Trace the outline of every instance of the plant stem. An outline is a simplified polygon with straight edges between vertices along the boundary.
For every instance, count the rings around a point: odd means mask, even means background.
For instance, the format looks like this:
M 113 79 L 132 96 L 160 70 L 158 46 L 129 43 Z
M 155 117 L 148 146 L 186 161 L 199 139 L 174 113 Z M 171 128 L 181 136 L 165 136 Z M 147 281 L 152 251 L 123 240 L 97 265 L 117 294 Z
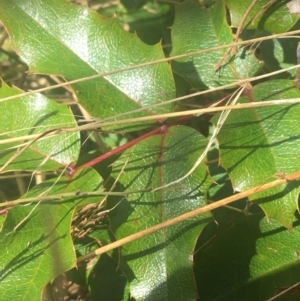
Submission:
M 152 136 L 163 133 L 166 131 L 167 126 L 163 125 L 145 134 L 126 143 L 102 155 L 75 168 L 71 166 L 69 168 L 69 175 L 71 176 L 74 174 L 80 169 L 88 167 L 91 167 L 101 162 L 106 159 L 110 158 L 112 156 L 122 152 L 131 147 L 139 142 L 144 140 Z

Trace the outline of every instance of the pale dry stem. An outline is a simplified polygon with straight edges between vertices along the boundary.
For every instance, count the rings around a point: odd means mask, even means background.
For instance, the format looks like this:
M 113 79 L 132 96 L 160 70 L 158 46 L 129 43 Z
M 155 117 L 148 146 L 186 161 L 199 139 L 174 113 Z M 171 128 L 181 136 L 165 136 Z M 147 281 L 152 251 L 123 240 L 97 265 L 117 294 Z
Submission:
M 35 205 L 25 218 L 24 218 L 14 227 L 12 232 L 15 232 L 27 219 L 28 221 L 28 219 L 40 203 L 42 201 L 40 201 L 36 204 Z
M 34 139 L 31 141 L 25 144 L 23 148 L 20 147 L 24 145 L 19 145 L 17 151 L 7 160 L 5 164 L 2 165 L 0 169 L 0 173 L 16 158 L 20 155 L 33 144 L 38 140 L 45 136 L 49 133 L 50 133 L 57 130 L 50 130 L 43 132 L 45 133 L 40 134 Z
M 100 121 L 95 121 L 91 123 L 75 127 L 69 127 L 53 129 L 45 132 L 45 134 L 40 138 L 41 134 L 34 134 L 0 140 L 0 144 L 6 144 L 28 140 L 28 142 L 20 144 L 16 147 L 25 146 L 33 140 L 38 138 L 40 140 L 47 139 L 61 134 L 81 131 L 86 130 L 94 130 L 100 127 L 104 127 L 129 124 L 134 123 L 139 123 L 146 121 L 169 118 L 179 116 L 198 115 L 226 110 L 249 108 L 278 105 L 291 104 L 295 104 L 300 102 L 300 99 L 290 99 L 267 101 L 262 102 L 264 103 L 254 102 L 250 107 L 248 104 L 242 105 L 238 104 L 229 108 L 220 107 L 214 108 L 212 107 L 201 109 L 160 114 L 142 117 L 113 121 L 106 121 L 130 114 L 171 103 L 197 96 L 203 95 L 217 91 L 222 90 L 236 86 L 242 86 L 247 83 L 266 78 L 278 74 L 291 70 L 299 68 L 300 64 L 263 75 L 237 81 L 232 83 L 208 90 L 198 92 L 170 100 L 163 103 L 149 106 L 136 110 L 104 119 Z
M 240 36 L 240 35 L 245 27 L 244 27 L 246 20 L 249 15 L 251 11 L 258 1 L 259 0 L 253 0 L 252 2 L 247 9 L 244 14 L 237 29 L 236 34 L 234 41 L 237 42 Z M 234 46 L 233 49 L 233 53 L 236 54 L 237 52 L 237 46 Z
M 231 47 L 242 45 L 248 45 L 259 42 L 273 39 L 278 38 L 300 34 L 300 30 L 294 30 L 296 31 L 286 32 L 287 33 L 274 34 L 266 37 L 262 37 L 240 42 L 232 43 L 226 45 L 222 45 L 202 50 L 187 53 L 162 59 L 144 63 L 120 69 L 114 70 L 107 72 L 101 73 L 86 77 L 66 82 L 48 87 L 43 88 L 32 91 L 21 93 L 17 95 L 12 96 L 3 98 L 0 99 L 0 102 L 11 100 L 30 95 L 37 93 L 43 92 L 62 87 L 81 82 L 111 75 L 123 72 L 156 64 L 167 62 L 178 59 L 198 55 L 204 53 L 226 48 Z
M 300 179 L 300 172 L 296 172 L 288 175 L 284 178 L 280 179 L 258 186 L 223 199 L 192 211 L 186 213 L 169 220 L 136 233 L 121 239 L 117 241 L 100 248 L 92 252 L 86 254 L 78 258 L 77 262 L 81 262 L 98 255 L 105 253 L 121 246 L 150 234 L 184 221 L 197 216 L 234 202 L 252 195 L 286 183 L 292 181 Z
M 174 181 L 164 185 L 156 188 L 152 190 L 153 192 L 159 190 L 163 189 L 172 185 L 177 184 L 185 179 L 193 173 L 196 169 L 202 162 L 211 148 L 218 134 L 226 120 L 231 110 L 222 111 L 222 112 L 216 125 L 213 133 L 207 144 L 206 148 L 205 149 L 200 156 L 191 169 L 183 176 Z M 226 106 L 234 106 L 243 92 L 245 88 L 246 87 L 241 87 L 239 92 L 235 92 L 236 94 L 234 98 L 230 98 Z
M 260 11 L 252 18 L 251 23 L 254 24 L 259 17 L 261 15 L 272 5 L 278 0 L 270 0 L 267 4 L 263 5 Z
M 150 191 L 148 190 L 140 190 L 138 191 L 116 192 L 94 191 L 77 191 L 62 193 L 50 195 L 43 195 L 34 197 L 30 197 L 9 201 L 8 201 L 4 203 L 0 203 L 0 208 L 2 207 L 13 206 L 21 204 L 27 204 L 37 202 L 43 202 L 59 200 L 59 201 L 63 201 L 64 198 L 69 197 L 80 197 L 85 196 L 83 197 L 96 196 L 128 196 L 128 195 L 137 193 L 145 191 Z
M 247 9 L 244 14 L 237 29 L 234 40 L 234 42 L 237 42 L 241 33 L 244 28 L 244 24 L 247 18 L 253 7 L 254 7 L 258 0 L 253 0 L 252 2 Z M 224 61 L 227 60 L 228 57 L 232 52 L 235 56 L 237 53 L 237 45 L 235 45 L 233 46 L 228 48 L 227 50 L 217 64 L 215 65 L 214 70 L 217 71 L 221 66 Z
M 297 283 L 289 287 L 276 295 L 266 300 L 267 301 L 273 301 L 277 299 L 285 294 L 291 290 L 297 287 L 299 287 L 300 283 L 300 282 L 297 282 Z M 287 299 L 284 300 L 287 300 L 290 298 L 288 296 Z M 281 300 L 283 300 L 282 298 Z

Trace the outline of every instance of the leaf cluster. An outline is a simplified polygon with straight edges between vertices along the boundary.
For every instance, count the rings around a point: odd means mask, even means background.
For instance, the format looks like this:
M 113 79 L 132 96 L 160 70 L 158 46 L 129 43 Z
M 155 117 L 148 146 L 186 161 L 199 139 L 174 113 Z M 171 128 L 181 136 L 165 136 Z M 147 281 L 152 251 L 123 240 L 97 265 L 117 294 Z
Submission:
M 2 24 L 0 39 L 0 110 L 2 114 L 0 122 L 0 191 L 1 203 L 0 300 L 125 300 L 267 300 L 273 296 L 281 301 L 279 292 L 290 286 L 289 298 L 298 298 L 299 266 L 300 241 L 299 204 L 300 130 L 298 126 L 300 93 L 297 51 L 300 26 L 298 15 L 290 11 L 285 1 L 250 0 L 184 1 L 84 1 L 50 0 L 0 0 L 0 20 Z

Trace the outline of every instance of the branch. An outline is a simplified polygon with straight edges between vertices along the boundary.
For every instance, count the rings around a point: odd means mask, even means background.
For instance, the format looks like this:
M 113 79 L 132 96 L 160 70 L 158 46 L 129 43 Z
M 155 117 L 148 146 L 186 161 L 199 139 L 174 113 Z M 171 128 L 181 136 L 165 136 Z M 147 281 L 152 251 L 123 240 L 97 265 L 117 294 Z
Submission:
M 139 232 L 123 238 L 117 241 L 102 247 L 94 251 L 88 253 L 78 258 L 77 263 L 81 262 L 98 255 L 100 255 L 114 249 L 145 236 L 176 224 L 178 223 L 197 216 L 220 207 L 234 202 L 241 199 L 249 196 L 269 189 L 286 183 L 292 181 L 300 179 L 300 171 L 287 175 L 282 176 L 282 178 L 276 180 L 253 188 L 226 198 L 208 205 L 186 213 L 164 222 Z

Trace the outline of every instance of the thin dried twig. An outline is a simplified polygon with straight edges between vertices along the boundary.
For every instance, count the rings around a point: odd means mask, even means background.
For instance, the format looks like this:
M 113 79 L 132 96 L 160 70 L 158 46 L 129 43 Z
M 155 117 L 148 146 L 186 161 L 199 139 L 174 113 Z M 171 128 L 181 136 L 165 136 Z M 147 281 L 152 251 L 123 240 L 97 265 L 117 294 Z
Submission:
M 293 66 L 279 70 L 266 74 L 254 77 L 236 81 L 236 82 L 225 85 L 208 90 L 198 92 L 180 97 L 172 99 L 163 103 L 143 107 L 143 108 L 135 110 L 104 119 L 100 121 L 94 121 L 93 123 L 80 126 L 76 127 L 68 127 L 53 129 L 42 134 L 46 137 L 40 137 L 41 134 L 36 134 L 28 135 L 6 139 L 0 140 L 0 144 L 6 144 L 28 140 L 28 142 L 18 145 L 20 147 L 32 142 L 29 141 L 36 138 L 41 139 L 46 139 L 63 133 L 70 132 L 76 132 L 86 130 L 93 130 L 98 128 L 103 127 L 121 124 L 138 123 L 145 121 L 163 119 L 171 117 L 191 115 L 192 114 L 198 114 L 198 115 L 210 112 L 214 112 L 219 111 L 218 108 L 212 108 L 200 109 L 197 113 L 196 110 L 191 111 L 175 112 L 172 113 L 155 115 L 121 120 L 115 120 L 126 115 L 139 112 L 179 101 L 187 99 L 193 97 L 203 95 L 233 87 L 238 85 L 242 86 L 246 83 L 251 82 L 262 79 L 294 69 L 299 68 L 300 64 L 299 65 Z M 265 102 L 262 106 L 273 105 L 288 104 L 297 103 L 297 100 L 280 100 L 276 101 Z M 258 103 L 254 106 L 260 106 Z M 109 120 L 114 120 L 114 121 L 109 122 Z
M 247 9 L 242 18 L 236 32 L 235 37 L 233 41 L 236 43 L 238 40 L 241 33 L 244 28 L 244 24 L 247 18 L 253 7 L 254 7 L 258 0 L 254 0 Z M 214 69 L 216 72 L 220 68 L 222 63 L 226 60 L 227 60 L 228 57 L 232 52 L 235 56 L 237 53 L 237 45 L 235 45 L 233 46 L 228 48 L 226 52 L 215 66 Z
M 181 55 L 174 56 L 162 59 L 144 63 L 133 66 L 101 73 L 86 77 L 47 87 L 27 92 L 22 93 L 8 97 L 2 98 L 1 97 L 0 102 L 6 101 L 19 98 L 25 96 L 33 95 L 33 94 L 47 91 L 58 88 L 77 83 L 86 81 L 119 73 L 156 64 L 167 62 L 178 59 L 196 55 L 217 50 L 235 46 L 243 45 L 247 45 L 258 42 L 282 37 L 295 35 L 300 33 L 300 30 L 296 30 L 294 31 L 271 35 L 266 37 L 262 37 L 240 42 L 223 45 L 218 46 L 193 52 L 186 53 Z
M 7 160 L 5 164 L 4 163 L 0 169 L 0 173 L 15 159 L 20 155 L 33 144 L 40 139 L 45 136 L 54 132 L 56 132 L 59 130 L 57 129 L 53 129 L 45 131 L 41 134 L 38 134 L 36 138 L 29 142 L 25 144 L 25 145 L 21 150 L 20 145 L 17 151 Z
M 202 162 L 205 157 L 213 144 L 221 128 L 225 122 L 231 111 L 232 110 L 223 110 L 221 114 L 215 128 L 213 133 L 205 149 L 200 156 L 193 166 L 185 175 L 181 177 L 176 180 L 162 186 L 156 188 L 151 191 L 156 191 L 170 186 L 178 183 L 190 176 Z M 245 86 L 241 87 L 239 92 L 237 93 L 233 99 L 229 99 L 228 104 L 226 107 L 230 105 L 233 106 L 236 104 L 239 98 L 243 92 L 245 88 Z
M 251 23 L 254 24 L 260 15 L 264 13 L 269 7 L 275 3 L 276 3 L 277 0 L 270 0 L 267 4 L 263 5 L 263 6 L 259 12 L 252 18 Z
M 247 9 L 244 14 L 237 29 L 234 40 L 234 42 L 237 42 L 240 36 L 240 35 L 245 27 L 248 27 L 246 26 L 244 27 L 245 22 L 251 11 L 258 1 L 259 0 L 253 0 L 252 2 Z M 237 46 L 233 46 L 233 54 L 237 54 Z
M 257 5 L 258 0 L 254 0 L 247 9 L 242 18 L 237 29 L 234 40 L 235 44 L 237 42 L 243 30 L 248 27 L 250 23 L 254 23 L 258 17 L 268 9 L 271 5 L 277 1 L 278 0 L 272 0 L 268 3 L 263 6 L 256 15 L 252 18 L 250 22 L 249 22 L 245 25 L 246 20 L 256 3 Z M 236 45 L 229 48 L 228 49 L 219 61 L 215 66 L 214 69 L 215 71 L 219 69 L 221 65 L 228 57 L 231 53 L 236 54 L 237 54 L 237 45 Z
M 176 224 L 186 220 L 223 206 L 232 203 L 236 201 L 250 196 L 259 192 L 267 190 L 277 186 L 285 184 L 288 182 L 300 179 L 300 172 L 296 172 L 285 176 L 285 177 L 250 189 L 232 196 L 225 198 L 221 200 L 197 209 L 193 211 L 186 213 L 164 222 L 139 232 L 131 235 L 112 243 L 98 249 L 92 252 L 88 253 L 83 256 L 79 257 L 77 261 L 78 263 L 86 260 L 98 255 L 100 255 L 114 249 L 145 236 Z
M 116 192 L 94 191 L 83 191 L 85 192 L 77 191 L 63 193 L 51 195 L 38 196 L 34 197 L 30 197 L 4 202 L 6 203 L 0 203 L 0 208 L 3 207 L 14 206 L 20 204 L 25 204 L 34 202 L 47 201 L 62 200 L 66 197 L 79 197 L 100 196 L 108 196 L 106 195 L 115 196 L 126 196 L 130 194 L 139 193 L 145 191 L 150 191 L 150 189 L 146 190 L 133 191 L 121 192 Z
M 282 296 L 291 290 L 299 286 L 300 282 L 297 282 L 297 283 L 288 288 L 281 292 L 271 298 L 270 298 L 267 300 L 265 301 L 273 301 L 277 299 L 281 296 Z

